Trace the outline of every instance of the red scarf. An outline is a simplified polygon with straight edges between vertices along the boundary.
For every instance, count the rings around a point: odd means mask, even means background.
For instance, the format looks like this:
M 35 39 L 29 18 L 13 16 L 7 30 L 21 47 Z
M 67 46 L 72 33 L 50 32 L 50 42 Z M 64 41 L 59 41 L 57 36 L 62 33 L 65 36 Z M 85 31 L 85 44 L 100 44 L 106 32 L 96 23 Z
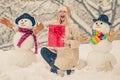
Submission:
M 38 50 L 37 40 L 35 35 L 33 33 L 32 29 L 24 28 L 19 27 L 18 30 L 20 32 L 25 33 L 20 39 L 18 42 L 17 46 L 20 47 L 21 47 L 21 45 L 24 41 L 25 39 L 31 35 L 33 35 L 35 46 L 35 54 L 39 53 L 37 52 Z

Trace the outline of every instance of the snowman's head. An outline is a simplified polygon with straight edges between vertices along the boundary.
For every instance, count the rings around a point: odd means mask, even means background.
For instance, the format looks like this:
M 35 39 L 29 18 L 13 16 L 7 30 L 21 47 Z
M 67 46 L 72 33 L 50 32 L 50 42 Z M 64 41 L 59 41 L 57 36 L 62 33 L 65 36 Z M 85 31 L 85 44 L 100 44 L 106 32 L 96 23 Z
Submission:
M 30 15 L 26 13 L 23 14 L 16 19 L 15 22 L 19 27 L 26 28 L 31 28 L 29 29 L 33 28 L 34 24 L 35 26 L 35 21 L 34 17 L 33 17 Z
M 18 21 L 18 26 L 24 28 L 30 28 L 31 29 L 32 28 L 32 24 L 31 20 L 30 20 L 26 18 L 22 19 Z
M 108 33 L 110 31 L 110 27 L 111 23 L 110 23 L 107 15 L 103 14 L 102 14 L 97 18 L 99 19 L 93 19 L 94 23 L 92 28 L 94 29 L 92 30 L 97 30 L 104 33 Z
M 102 21 L 96 21 L 93 25 L 92 29 L 95 30 L 99 31 L 103 33 L 109 33 L 110 29 L 110 26 L 106 23 Z

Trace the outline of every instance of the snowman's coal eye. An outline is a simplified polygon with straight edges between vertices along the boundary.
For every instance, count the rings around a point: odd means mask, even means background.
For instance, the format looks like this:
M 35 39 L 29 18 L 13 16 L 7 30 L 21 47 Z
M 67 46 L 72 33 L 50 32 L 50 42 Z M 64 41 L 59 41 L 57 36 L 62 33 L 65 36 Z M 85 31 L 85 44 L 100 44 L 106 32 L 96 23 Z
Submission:
M 98 24 L 97 22 L 96 25 Z
M 102 22 L 101 25 L 103 24 Z
M 23 21 L 22 19 L 21 21 Z
M 27 22 L 27 20 L 24 21 Z

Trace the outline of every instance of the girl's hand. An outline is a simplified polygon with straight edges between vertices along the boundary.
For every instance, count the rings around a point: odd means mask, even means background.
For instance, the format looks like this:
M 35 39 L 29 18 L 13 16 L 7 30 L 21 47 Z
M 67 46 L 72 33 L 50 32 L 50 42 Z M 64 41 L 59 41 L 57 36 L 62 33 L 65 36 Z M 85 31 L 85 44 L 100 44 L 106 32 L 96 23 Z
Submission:
M 70 40 L 65 38 L 62 39 L 66 45 L 69 45 L 70 44 Z

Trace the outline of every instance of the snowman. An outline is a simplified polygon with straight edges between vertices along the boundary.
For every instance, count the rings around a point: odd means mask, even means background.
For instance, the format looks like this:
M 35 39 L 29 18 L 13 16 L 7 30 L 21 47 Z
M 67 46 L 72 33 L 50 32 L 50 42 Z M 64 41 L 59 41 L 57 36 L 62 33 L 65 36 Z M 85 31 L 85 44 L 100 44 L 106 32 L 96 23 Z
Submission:
M 36 41 L 35 37 L 36 38 L 35 34 L 34 36 L 33 33 L 32 29 L 35 24 L 35 21 L 33 17 L 26 13 L 25 13 L 19 17 L 15 20 L 15 22 L 18 26 L 18 30 L 14 36 L 14 41 L 13 39 L 14 43 L 14 46 L 17 50 L 18 48 L 21 49 L 30 50 L 33 46 L 34 42 L 37 47 Z M 37 53 L 36 51 L 35 53 Z
M 91 45 L 93 50 L 89 53 L 88 54 L 87 60 L 87 64 L 89 67 L 94 69 L 98 71 L 107 71 L 112 70 L 115 64 L 116 64 L 116 60 L 114 56 L 111 54 L 110 55 L 111 48 L 112 50 L 112 45 L 109 39 L 110 33 L 110 27 L 111 23 L 109 22 L 108 21 L 108 16 L 104 14 L 102 14 L 97 18 L 99 19 L 93 19 L 94 23 L 92 27 L 92 36 L 90 42 L 91 40 Z
M 35 54 L 37 53 L 37 49 L 38 47 L 37 42 L 36 35 L 39 31 L 43 29 L 43 25 L 39 24 L 41 25 L 37 25 L 37 28 L 34 28 L 35 22 L 35 21 L 34 17 L 33 17 L 27 13 L 25 13 L 23 14 L 16 19 L 15 22 L 18 26 L 18 30 L 14 36 L 14 39 L 13 39 L 15 50 L 11 50 L 7 51 L 4 52 L 5 56 L 4 54 L 4 58 L 6 58 L 4 62 L 5 63 L 8 65 L 15 65 L 21 67 L 25 67 L 33 63 L 34 62 L 36 62 L 36 58 Z M 6 19 L 2 20 L 6 22 L 4 23 L 8 22 L 7 23 L 11 24 L 10 21 L 9 21 Z M 35 48 L 35 52 L 32 51 L 33 46 Z

